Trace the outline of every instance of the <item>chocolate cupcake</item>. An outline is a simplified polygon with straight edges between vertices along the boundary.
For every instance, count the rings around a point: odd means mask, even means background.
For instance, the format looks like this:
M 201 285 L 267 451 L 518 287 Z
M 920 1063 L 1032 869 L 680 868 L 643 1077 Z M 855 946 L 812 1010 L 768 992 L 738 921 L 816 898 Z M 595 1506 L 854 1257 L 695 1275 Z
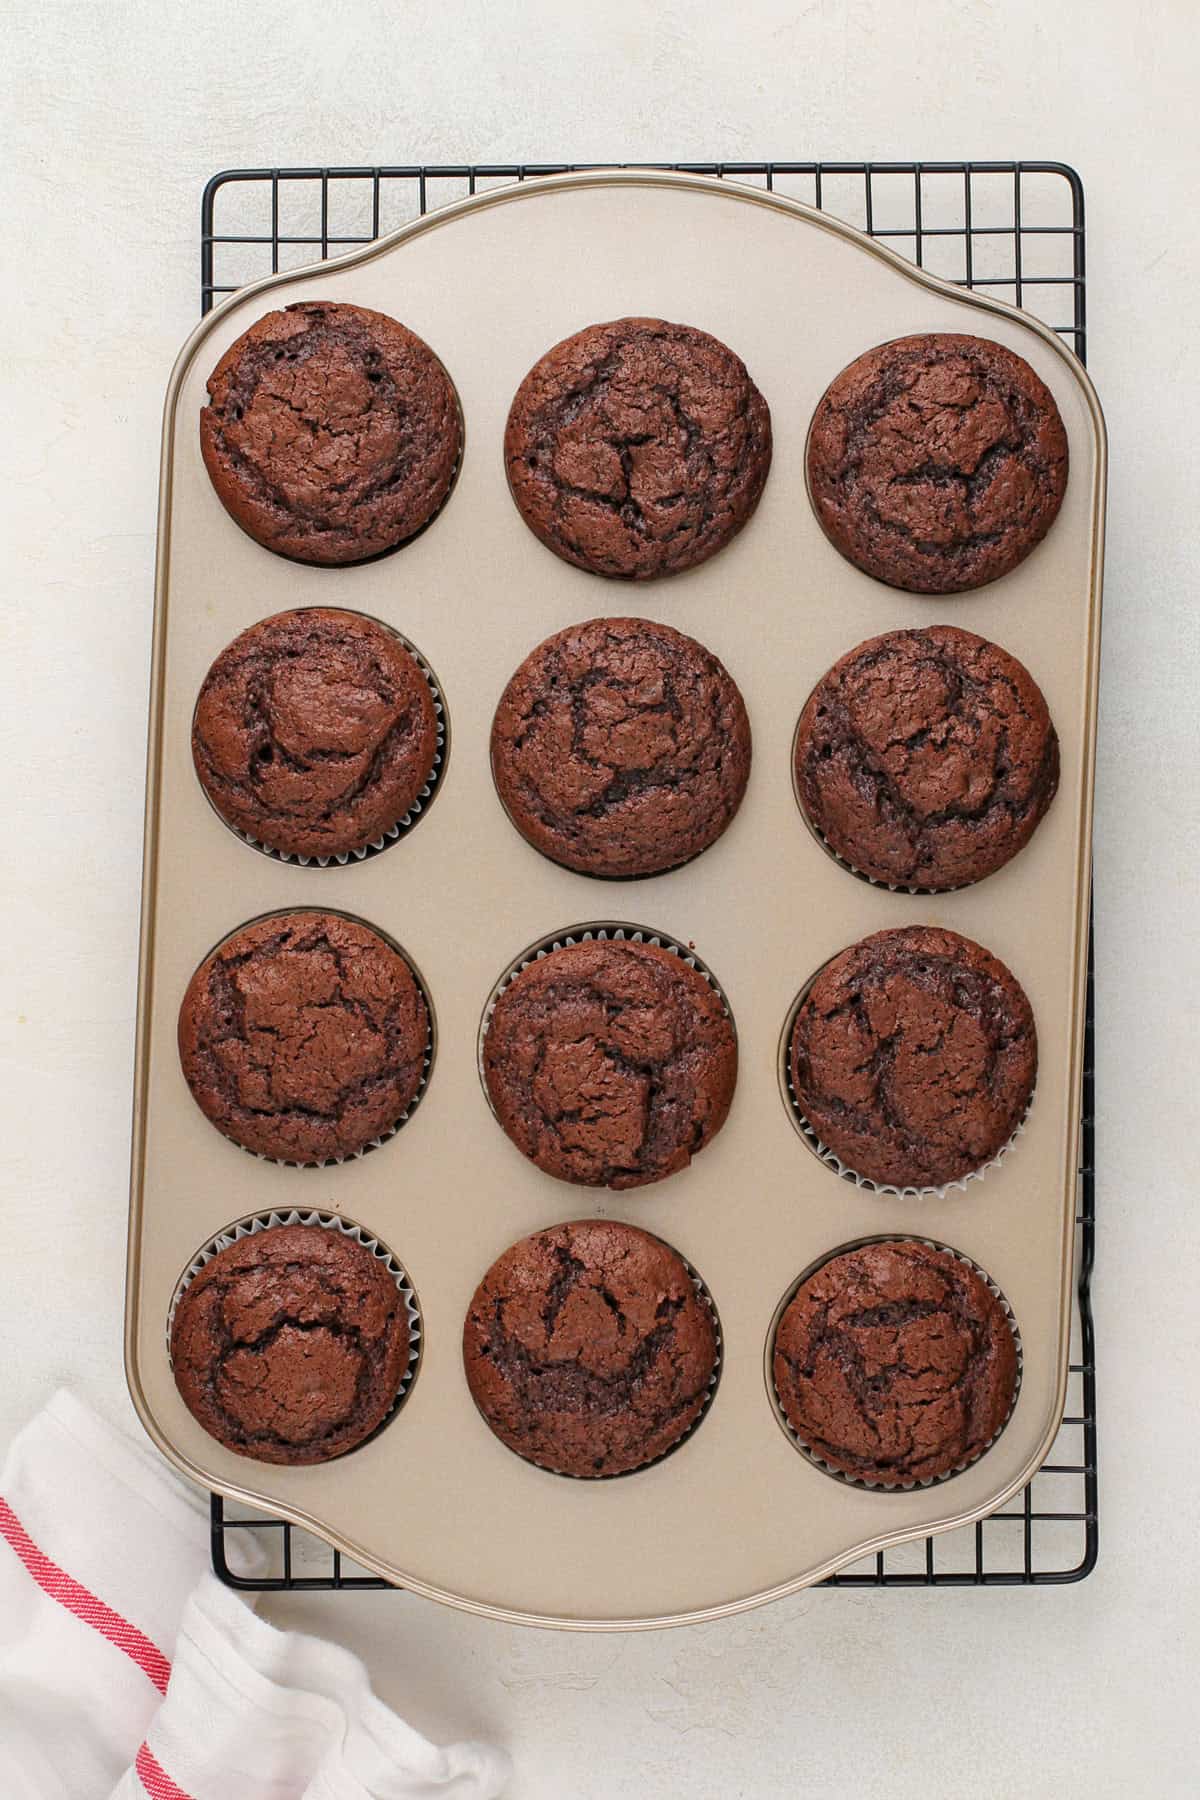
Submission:
M 688 861 L 720 837 L 741 803 L 751 764 L 750 726 L 738 687 L 719 661 L 702 644 L 662 624 L 630 618 L 602 618 L 569 627 L 539 645 L 511 677 L 497 708 L 491 732 L 491 760 L 498 793 L 514 825 L 536 850 L 567 868 L 600 878 L 651 876 Z
M 614 1221 L 589 1220 L 560 1225 L 521 1240 L 496 1260 L 475 1292 L 464 1326 L 463 1355 L 468 1385 L 481 1414 L 500 1440 L 524 1459 L 557 1473 L 588 1478 L 616 1475 L 641 1467 L 672 1449 L 695 1426 L 712 1394 L 720 1353 L 714 1316 L 680 1256 L 666 1244 L 635 1227 Z
M 725 1123 L 736 1079 L 736 1033 L 719 995 L 699 971 L 675 953 L 648 942 L 609 938 L 566 943 L 522 968 L 499 994 L 482 1040 L 481 1067 L 489 1099 L 499 1123 L 520 1151 L 548 1174 L 582 1185 L 625 1189 L 657 1181 L 685 1167 Z
M 809 490 L 818 519 L 834 546 L 856 566 L 885 583 L 914 592 L 940 594 L 977 588 L 1013 570 L 1045 535 L 1059 512 L 1067 482 L 1069 444 L 1053 395 L 1024 359 L 995 341 L 951 333 L 932 333 L 893 340 L 862 354 L 835 378 L 819 404 L 811 426 L 807 454 Z
M 170 1347 L 173 1372 L 182 1399 L 203 1428 L 228 1449 L 261 1462 L 301 1465 L 327 1461 L 358 1446 L 380 1425 L 394 1405 L 410 1363 L 410 1329 L 406 1301 L 387 1265 L 354 1236 L 321 1225 L 287 1224 L 252 1232 L 221 1248 L 186 1285 L 175 1310 Z
M 541 542 L 573 565 L 599 575 L 644 580 L 678 573 L 699 564 L 724 546 L 746 523 L 758 503 L 769 470 L 772 446 L 769 408 L 738 357 L 720 341 L 695 328 L 644 318 L 626 318 L 586 328 L 548 351 L 524 379 L 512 403 L 504 439 L 509 485 L 522 517 Z
M 939 1479 L 979 1459 L 1012 1413 L 1018 1378 L 1018 1349 L 1005 1307 L 978 1273 L 954 1253 L 911 1240 L 871 1243 L 833 1257 L 802 1283 L 782 1314 L 775 1338 L 773 1365 L 776 1393 L 790 1429 L 817 1461 L 855 1480 L 886 1488 L 906 1487 Z
M 1022 987 L 1005 965 L 977 944 L 948 930 L 919 926 L 877 932 L 843 951 L 820 970 L 796 1010 L 790 1038 L 789 1075 L 797 1107 L 819 1142 L 862 1180 L 899 1188 L 937 1188 L 977 1172 L 1004 1149 L 1020 1125 L 1032 1097 L 1037 1067 L 1037 1040 L 1032 1010 Z
M 238 338 L 221 359 L 208 382 L 209 403 L 200 414 L 201 450 L 216 492 L 232 517 L 256 541 L 278 554 L 310 563 L 336 565 L 357 562 L 395 548 L 429 524 L 449 493 L 462 451 L 462 423 L 451 379 L 427 344 L 401 324 L 381 313 L 353 305 L 305 301 L 265 315 Z
M 808 819 L 835 854 L 875 881 L 936 892 L 972 883 L 1000 868 L 1026 844 L 1055 796 L 1059 773 L 1059 741 L 1039 686 L 1021 663 L 993 643 L 952 626 L 891 632 L 863 643 L 840 659 L 816 686 L 799 719 L 794 755 L 797 795 Z
M 415 657 L 395 634 L 371 618 L 349 611 L 314 608 L 284 612 L 253 625 L 221 652 L 202 684 L 193 720 L 192 747 L 197 776 L 215 809 L 228 824 L 270 850 L 300 857 L 327 859 L 359 852 L 393 834 L 428 791 L 439 758 L 439 714 L 429 680 Z
M 219 944 L 194 973 L 181 1006 L 178 1035 L 183 1074 L 200 1109 L 224 1135 L 243 1148 L 272 1159 L 311 1165 L 355 1155 L 396 1128 L 418 1096 L 429 1060 L 430 1020 L 423 993 L 405 957 L 369 926 L 338 914 L 309 910 L 269 916 L 248 924 Z

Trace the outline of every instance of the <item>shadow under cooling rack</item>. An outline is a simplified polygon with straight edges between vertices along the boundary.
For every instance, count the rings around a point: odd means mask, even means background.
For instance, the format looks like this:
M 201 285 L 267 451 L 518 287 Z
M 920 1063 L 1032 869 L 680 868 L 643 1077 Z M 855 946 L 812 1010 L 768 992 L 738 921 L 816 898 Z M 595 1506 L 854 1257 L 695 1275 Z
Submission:
M 775 162 L 641 164 L 737 180 L 808 203 L 863 230 L 943 279 L 997 296 L 1039 317 L 1086 361 L 1085 223 L 1083 185 L 1074 170 L 1057 162 L 889 163 Z M 822 1585 L 833 1588 L 1041 1586 L 1077 1582 L 1092 1572 L 1098 1551 L 1095 1355 L 1089 1288 L 1094 1254 L 1093 957 L 1089 948 L 1077 1241 L 1077 1277 L 1066 1415 L 1046 1463 L 1019 1497 L 979 1524 L 891 1549 L 852 1565 Z M 607 165 L 531 163 L 226 170 L 212 177 L 203 192 L 201 225 L 201 312 L 251 280 L 327 258 L 365 244 L 445 203 L 527 178 Z M 217 1575 L 230 1586 L 254 1591 L 383 1589 L 390 1585 L 289 1523 L 240 1510 L 232 1517 L 220 1496 L 211 1497 L 212 1562 Z M 266 1571 L 251 1577 L 238 1574 L 231 1541 L 248 1532 L 265 1552 Z

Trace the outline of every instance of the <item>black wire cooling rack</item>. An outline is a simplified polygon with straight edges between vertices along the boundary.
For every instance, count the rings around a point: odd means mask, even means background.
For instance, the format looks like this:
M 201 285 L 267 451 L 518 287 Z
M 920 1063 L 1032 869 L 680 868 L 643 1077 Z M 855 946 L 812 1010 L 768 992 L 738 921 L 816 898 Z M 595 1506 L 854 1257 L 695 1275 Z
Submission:
M 693 162 L 655 165 L 757 185 L 810 203 L 881 239 L 928 271 L 968 288 L 987 290 L 1037 315 L 1086 361 L 1085 227 L 1083 186 L 1075 170 L 1055 162 L 1001 163 Z M 1047 1461 L 1017 1501 L 976 1525 L 873 1555 L 830 1578 L 825 1586 L 840 1588 L 1039 1586 L 1077 1582 L 1092 1572 L 1098 1549 L 1095 1359 L 1090 1287 L 1094 1253 L 1094 1081 L 1093 960 L 1089 943 L 1077 1245 L 1077 1275 L 1066 1415 Z M 301 266 L 364 244 L 443 203 L 508 183 L 592 165 L 538 163 L 470 165 L 225 170 L 209 180 L 202 201 L 201 310 L 262 275 Z M 211 1501 L 211 1542 L 214 1571 L 230 1587 L 256 1591 L 384 1589 L 390 1585 L 287 1522 L 247 1513 L 230 1516 L 220 1495 Z M 250 1533 L 267 1553 L 267 1573 L 238 1575 L 228 1554 L 228 1533 Z

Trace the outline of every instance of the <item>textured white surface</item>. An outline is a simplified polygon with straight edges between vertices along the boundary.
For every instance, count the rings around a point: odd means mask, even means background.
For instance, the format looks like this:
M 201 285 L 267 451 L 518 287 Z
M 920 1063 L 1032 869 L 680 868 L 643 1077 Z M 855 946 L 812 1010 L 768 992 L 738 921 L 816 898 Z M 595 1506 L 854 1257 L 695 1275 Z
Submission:
M 498 1628 L 391 1595 L 278 1601 L 270 1616 L 339 1637 L 366 1657 L 380 1691 L 433 1735 L 490 1735 L 513 1748 L 518 1800 L 739 1796 L 1180 1795 L 1195 1792 L 1190 1712 L 1199 1639 L 1194 1529 L 1197 1326 L 1188 1252 L 1195 1253 L 1196 851 L 1197 514 L 1192 337 L 1200 259 L 1193 180 L 1199 63 L 1192 0 L 1063 4 L 961 0 L 721 7 L 460 0 L 461 4 L 210 0 L 206 7 L 20 0 L 5 11 L 3 155 L 5 417 L 0 443 L 5 605 L 0 621 L 0 772 L 8 830 L 0 1009 L 6 1148 L 0 1238 L 0 1443 L 59 1380 L 76 1381 L 112 1418 L 129 1417 L 120 1364 L 126 1163 L 159 405 L 171 357 L 195 317 L 198 190 L 216 167 L 269 162 L 667 157 L 1060 157 L 1079 166 L 1089 190 L 1090 363 L 1109 417 L 1112 472 L 1097 852 L 1102 1562 L 1091 1581 L 1066 1591 L 804 1596 L 732 1624 L 600 1642 Z

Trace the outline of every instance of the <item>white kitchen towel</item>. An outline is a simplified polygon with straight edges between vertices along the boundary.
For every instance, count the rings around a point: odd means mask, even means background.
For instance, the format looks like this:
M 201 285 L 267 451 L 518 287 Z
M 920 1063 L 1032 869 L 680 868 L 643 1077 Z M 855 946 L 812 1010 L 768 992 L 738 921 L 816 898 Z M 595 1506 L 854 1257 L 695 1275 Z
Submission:
M 0 1789 L 3 1800 L 302 1800 L 490 1800 L 506 1790 L 508 1760 L 487 1746 L 465 1743 L 438 1748 L 402 1721 L 373 1695 L 363 1664 L 339 1647 L 272 1628 L 207 1572 L 207 1514 L 202 1502 L 147 1450 L 108 1428 L 72 1395 L 61 1392 L 14 1440 L 0 1480 Z

